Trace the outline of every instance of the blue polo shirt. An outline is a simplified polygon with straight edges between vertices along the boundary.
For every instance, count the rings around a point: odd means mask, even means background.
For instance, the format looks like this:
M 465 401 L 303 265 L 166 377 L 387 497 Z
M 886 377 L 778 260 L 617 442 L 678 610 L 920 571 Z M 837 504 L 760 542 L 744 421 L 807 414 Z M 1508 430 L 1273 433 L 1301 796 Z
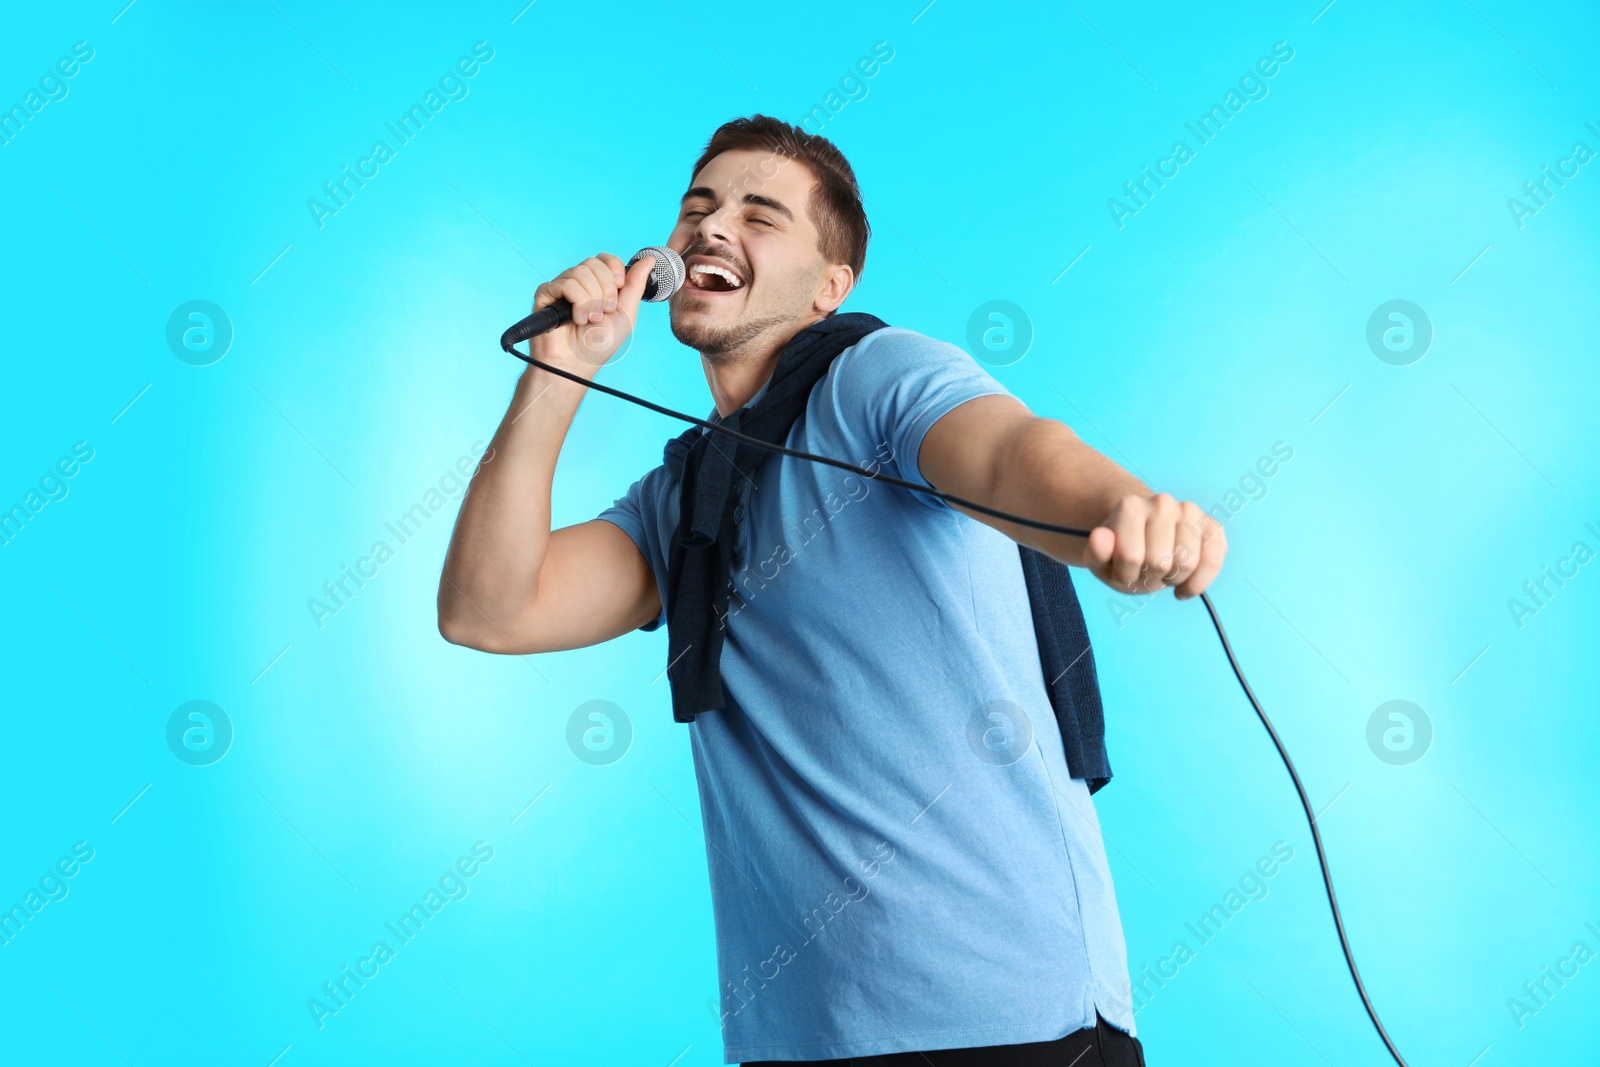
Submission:
M 1094 805 L 1082 780 L 1070 778 L 1043 674 L 1016 542 L 934 498 L 801 459 L 769 454 L 751 483 L 739 478 L 738 536 L 721 668 L 728 705 L 688 724 L 706 842 L 716 934 L 725 1060 L 811 1060 L 1053 1040 L 1103 1018 L 1135 1034 L 1124 941 Z M 785 444 L 926 485 L 916 462 L 923 436 L 939 418 L 968 399 L 1008 392 L 961 348 L 906 329 L 887 327 L 840 354 L 810 396 Z M 663 600 L 662 614 L 642 630 L 665 624 L 666 550 L 678 523 L 678 481 L 658 465 L 599 516 L 623 528 L 649 561 Z

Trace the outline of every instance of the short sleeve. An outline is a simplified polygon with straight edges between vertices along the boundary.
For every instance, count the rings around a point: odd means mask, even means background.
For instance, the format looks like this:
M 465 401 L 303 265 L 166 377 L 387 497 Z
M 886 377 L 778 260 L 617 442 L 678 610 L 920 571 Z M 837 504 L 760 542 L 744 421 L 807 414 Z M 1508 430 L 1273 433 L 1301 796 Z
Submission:
M 871 334 L 838 358 L 833 384 L 836 414 L 843 426 L 868 438 L 862 442 L 868 453 L 887 457 L 902 478 L 923 485 L 930 484 L 920 471 L 917 460 L 924 435 L 940 418 L 965 402 L 986 395 L 1012 395 L 961 347 L 907 329 L 890 327 Z M 914 493 L 918 500 L 940 509 L 948 506 L 937 498 Z
M 623 496 L 615 500 L 614 504 L 601 512 L 596 518 L 606 520 L 621 528 L 633 541 L 650 566 L 655 570 L 656 566 L 649 533 L 649 525 L 655 522 L 653 515 L 646 512 L 645 505 L 647 475 L 635 481 Z M 660 570 L 656 569 L 657 584 L 663 600 L 661 611 L 655 619 L 637 628 L 647 632 L 654 631 L 666 622 L 664 585 Z

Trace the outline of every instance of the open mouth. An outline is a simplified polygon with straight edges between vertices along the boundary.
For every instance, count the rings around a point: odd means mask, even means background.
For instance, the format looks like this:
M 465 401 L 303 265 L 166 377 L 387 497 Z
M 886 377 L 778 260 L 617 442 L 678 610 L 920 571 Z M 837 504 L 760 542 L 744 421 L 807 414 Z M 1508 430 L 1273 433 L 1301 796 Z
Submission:
M 743 290 L 745 283 L 743 278 L 729 267 L 719 263 L 702 260 L 688 263 L 685 288 L 692 292 L 705 295 L 735 293 Z

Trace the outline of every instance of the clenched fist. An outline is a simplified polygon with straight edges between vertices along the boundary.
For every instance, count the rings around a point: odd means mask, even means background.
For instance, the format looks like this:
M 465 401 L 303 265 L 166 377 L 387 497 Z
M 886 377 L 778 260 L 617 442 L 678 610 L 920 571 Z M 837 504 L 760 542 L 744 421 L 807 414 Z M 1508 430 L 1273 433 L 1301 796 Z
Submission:
M 572 321 L 533 338 L 530 353 L 547 362 L 565 362 L 569 367 L 582 368 L 591 375 L 619 349 L 633 328 L 646 283 L 655 264 L 654 256 L 644 256 L 628 270 L 619 257 L 609 253 L 596 254 L 536 288 L 533 310 L 537 312 L 563 298 L 572 305 Z
M 1147 593 L 1174 586 L 1176 599 L 1183 600 L 1202 594 L 1220 570 L 1228 547 L 1221 525 L 1192 501 L 1181 502 L 1165 492 L 1151 496 L 1131 495 L 1122 498 L 1104 521 L 1089 532 L 1086 567 L 1104 583 L 1122 593 Z

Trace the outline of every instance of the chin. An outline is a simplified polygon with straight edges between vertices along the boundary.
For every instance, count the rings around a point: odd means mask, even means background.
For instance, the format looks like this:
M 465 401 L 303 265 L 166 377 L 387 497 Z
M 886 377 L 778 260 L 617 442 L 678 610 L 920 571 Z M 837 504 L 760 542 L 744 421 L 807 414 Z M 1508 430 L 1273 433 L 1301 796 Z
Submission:
M 747 313 L 742 301 L 735 306 L 735 301 L 723 301 L 716 298 L 707 299 L 693 293 L 676 296 L 670 305 L 670 318 L 674 331 L 685 329 L 692 331 L 711 330 L 720 332 L 732 328 L 737 328 Z
M 685 289 L 680 291 L 673 304 L 674 308 L 685 312 L 718 314 L 729 308 L 743 307 L 745 302 L 742 298 L 743 293 L 706 295 L 703 291 L 693 291 Z

